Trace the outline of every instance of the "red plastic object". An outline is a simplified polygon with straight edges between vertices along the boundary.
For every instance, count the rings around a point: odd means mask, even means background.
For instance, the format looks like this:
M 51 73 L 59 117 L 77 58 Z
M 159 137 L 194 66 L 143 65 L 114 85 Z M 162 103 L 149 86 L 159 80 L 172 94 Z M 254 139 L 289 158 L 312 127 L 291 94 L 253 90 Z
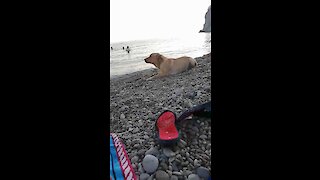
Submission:
M 175 125 L 176 118 L 173 112 L 168 111 L 166 112 L 165 112 L 159 117 L 157 121 L 157 125 L 159 132 L 159 139 L 162 140 L 173 140 L 178 138 L 179 137 L 179 133 Z

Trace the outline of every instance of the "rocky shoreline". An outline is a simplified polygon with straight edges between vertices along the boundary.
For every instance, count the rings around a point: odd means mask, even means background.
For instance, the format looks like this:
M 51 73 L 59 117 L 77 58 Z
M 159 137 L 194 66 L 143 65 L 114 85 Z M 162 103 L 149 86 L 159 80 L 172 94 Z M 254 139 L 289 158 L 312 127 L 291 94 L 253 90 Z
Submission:
M 201 57 L 195 58 L 198 63 L 197 67 L 183 73 L 163 78 L 146 81 L 147 78 L 157 73 L 157 69 L 150 69 L 122 76 L 116 77 L 110 80 L 110 129 L 112 133 L 117 133 L 124 143 L 133 167 L 139 179 L 188 179 L 192 180 L 201 179 L 207 179 L 211 170 L 211 120 L 204 118 L 194 118 L 191 120 L 186 120 L 181 126 L 181 139 L 175 146 L 166 148 L 160 146 L 154 137 L 155 133 L 155 121 L 160 114 L 165 110 L 170 110 L 176 113 L 177 117 L 186 110 L 194 106 L 211 101 L 211 53 Z

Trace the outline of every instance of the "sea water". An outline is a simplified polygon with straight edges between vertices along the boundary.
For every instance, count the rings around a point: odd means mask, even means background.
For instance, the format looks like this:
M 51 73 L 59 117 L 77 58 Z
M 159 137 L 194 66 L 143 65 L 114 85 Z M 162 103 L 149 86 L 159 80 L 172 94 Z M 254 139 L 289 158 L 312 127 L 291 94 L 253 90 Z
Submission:
M 113 50 L 110 49 L 110 77 L 112 78 L 117 76 L 126 74 L 147 69 L 154 68 L 154 65 L 145 63 L 144 59 L 148 57 L 152 53 L 159 53 L 167 57 L 176 58 L 181 56 L 200 57 L 211 52 L 211 33 L 198 33 L 185 37 L 174 38 L 160 39 L 142 40 L 123 42 L 111 43 L 109 48 L 113 47 Z M 129 46 L 131 50 L 129 53 L 126 50 L 127 46 Z

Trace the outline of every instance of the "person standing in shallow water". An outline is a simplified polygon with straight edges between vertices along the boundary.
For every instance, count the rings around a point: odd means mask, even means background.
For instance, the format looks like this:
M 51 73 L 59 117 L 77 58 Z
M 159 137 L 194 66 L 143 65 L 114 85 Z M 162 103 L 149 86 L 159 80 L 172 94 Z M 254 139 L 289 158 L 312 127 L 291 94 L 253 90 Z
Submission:
M 126 50 L 129 54 L 130 50 L 129 46 L 127 46 Z
M 113 47 L 111 47 L 111 50 L 113 50 Z
M 124 46 L 123 49 L 124 51 Z

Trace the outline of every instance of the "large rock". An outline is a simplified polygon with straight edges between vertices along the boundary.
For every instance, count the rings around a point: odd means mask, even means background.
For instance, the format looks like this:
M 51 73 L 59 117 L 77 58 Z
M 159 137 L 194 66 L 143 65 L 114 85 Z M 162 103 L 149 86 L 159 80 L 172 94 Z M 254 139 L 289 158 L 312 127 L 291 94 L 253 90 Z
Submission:
M 202 32 L 211 32 L 211 5 L 210 5 L 206 14 L 205 15 L 205 23 L 202 30 L 199 31 Z
M 142 163 L 144 170 L 148 173 L 152 173 L 156 171 L 158 167 L 159 163 L 158 159 L 155 156 L 151 155 L 146 155 L 143 160 Z

